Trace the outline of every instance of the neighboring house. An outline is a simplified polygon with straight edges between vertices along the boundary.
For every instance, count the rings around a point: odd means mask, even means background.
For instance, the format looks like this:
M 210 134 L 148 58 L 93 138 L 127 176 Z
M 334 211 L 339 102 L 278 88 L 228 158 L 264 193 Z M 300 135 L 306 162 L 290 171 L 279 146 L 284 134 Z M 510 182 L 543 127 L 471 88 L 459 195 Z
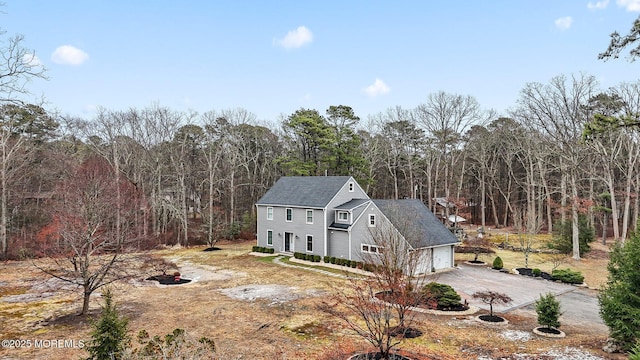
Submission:
M 415 273 L 426 273 L 436 270 L 454 267 L 454 245 L 459 242 L 456 238 L 431 212 L 420 200 L 372 200 L 353 178 L 348 176 L 318 177 L 282 177 L 272 186 L 256 204 L 257 212 L 257 246 L 274 248 L 275 252 L 288 254 L 298 252 L 361 261 L 382 250 L 372 238 L 375 229 L 387 225 L 399 234 L 409 246 L 410 251 L 419 254 L 420 260 Z

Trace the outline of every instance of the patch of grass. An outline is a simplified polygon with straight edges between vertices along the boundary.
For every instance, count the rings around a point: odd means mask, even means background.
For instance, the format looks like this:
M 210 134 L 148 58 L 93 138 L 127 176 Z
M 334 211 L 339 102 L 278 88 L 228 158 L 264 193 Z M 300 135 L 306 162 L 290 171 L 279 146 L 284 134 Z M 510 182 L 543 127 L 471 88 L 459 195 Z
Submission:
M 28 286 L 3 286 L 1 287 L 0 288 L 0 297 L 7 296 L 16 295 L 20 295 L 26 293 L 26 291 L 30 289 L 30 287 Z
M 256 261 L 258 261 L 264 263 L 273 263 L 273 260 L 278 256 L 268 256 L 264 257 L 255 257 Z

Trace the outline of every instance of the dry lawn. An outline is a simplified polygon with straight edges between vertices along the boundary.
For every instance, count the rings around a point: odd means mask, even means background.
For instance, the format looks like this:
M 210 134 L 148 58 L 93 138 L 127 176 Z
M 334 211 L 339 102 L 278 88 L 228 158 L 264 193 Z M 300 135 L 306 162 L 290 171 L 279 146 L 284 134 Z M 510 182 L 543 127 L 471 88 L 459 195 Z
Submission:
M 253 243 L 220 244 L 221 251 L 203 252 L 203 248 L 171 249 L 139 254 L 131 267 L 139 270 L 140 276 L 131 281 L 119 283 L 114 286 L 115 299 L 122 314 L 129 318 L 132 338 L 140 330 L 145 329 L 152 335 L 164 335 L 176 328 L 183 328 L 196 337 L 206 336 L 214 340 L 223 359 L 341 359 L 344 354 L 366 348 L 366 344 L 351 335 L 340 322 L 317 310 L 317 305 L 332 292 L 332 286 L 342 286 L 345 280 L 300 268 L 286 268 L 248 254 Z M 417 327 L 425 333 L 422 337 L 405 341 L 401 348 L 418 359 L 527 359 L 544 358 L 545 353 L 570 349 L 595 354 L 601 358 L 610 358 L 600 350 L 607 334 L 595 333 L 589 329 L 562 327 L 568 335 L 566 339 L 550 339 L 533 336 L 525 340 L 508 335 L 531 333 L 536 318 L 515 311 L 504 316 L 511 322 L 507 328 L 494 328 L 463 317 L 419 315 Z M 88 340 L 90 328 L 87 318 L 76 316 L 81 304 L 79 291 L 65 290 L 28 302 L 6 302 L 21 294 L 30 294 L 32 287 L 48 279 L 27 262 L 7 262 L 2 265 L 3 275 L 0 279 L 0 339 L 47 340 Z M 144 257 L 157 257 L 175 263 L 187 278 L 190 273 L 197 281 L 177 286 L 161 286 L 141 279 L 158 272 L 144 263 Z M 76 358 L 87 355 L 83 348 L 32 348 L 22 349 L 0 349 L 0 358 L 19 359 L 27 358 L 52 360 Z M 255 285 L 278 285 L 293 296 L 287 299 L 255 298 L 249 300 L 229 297 L 220 291 L 243 286 L 258 289 Z M 505 264 L 511 267 L 521 266 L 518 254 L 510 256 L 505 252 Z M 92 301 L 92 316 L 99 316 L 99 296 Z M 592 260 L 585 260 L 579 264 L 567 264 L 573 268 L 579 269 Z M 606 261 L 594 258 L 593 265 L 602 267 Z M 601 278 L 589 274 L 587 282 Z M 540 267 L 546 270 L 545 261 L 540 261 Z M 513 354 L 530 354 L 528 358 Z

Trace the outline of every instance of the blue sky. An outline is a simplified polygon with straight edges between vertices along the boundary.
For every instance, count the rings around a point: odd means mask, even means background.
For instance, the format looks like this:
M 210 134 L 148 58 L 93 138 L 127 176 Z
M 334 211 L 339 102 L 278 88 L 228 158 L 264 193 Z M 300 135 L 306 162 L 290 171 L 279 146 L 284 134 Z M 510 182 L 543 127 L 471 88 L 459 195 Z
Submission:
M 547 82 L 555 75 L 584 72 L 596 76 L 603 88 L 639 79 L 640 63 L 630 63 L 623 58 L 604 62 L 597 60 L 597 54 L 606 49 L 611 31 L 626 33 L 640 13 L 640 0 L 579 1 L 573 0 L 435 1 L 248 1 L 133 1 L 7 0 L 0 16 L 0 27 L 9 35 L 24 34 L 26 46 L 48 70 L 49 81 L 35 80 L 29 86 L 32 92 L 47 97 L 47 108 L 90 119 L 97 105 L 116 110 L 147 106 L 155 102 L 179 111 L 194 110 L 200 112 L 240 107 L 255 113 L 260 120 L 274 122 L 302 107 L 318 109 L 322 114 L 331 105 L 349 105 L 362 118 L 398 105 L 412 109 L 426 100 L 428 94 L 439 91 L 474 96 L 483 107 L 503 113 L 514 104 L 526 82 Z

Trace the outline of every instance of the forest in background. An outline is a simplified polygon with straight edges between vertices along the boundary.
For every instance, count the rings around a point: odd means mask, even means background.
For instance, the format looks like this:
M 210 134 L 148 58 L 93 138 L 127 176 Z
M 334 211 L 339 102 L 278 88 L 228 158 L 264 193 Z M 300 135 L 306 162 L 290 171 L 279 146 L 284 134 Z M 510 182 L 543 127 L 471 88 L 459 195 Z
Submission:
M 395 107 L 362 119 L 348 105 L 337 105 L 323 111 L 302 108 L 281 118 L 278 124 L 262 122 L 247 109 L 238 108 L 202 113 L 175 111 L 157 104 L 123 110 L 99 108 L 96 117 L 85 119 L 59 115 L 36 105 L 7 101 L 0 108 L 0 241 L 3 257 L 46 255 L 60 222 L 59 207 L 70 208 L 63 200 L 65 193 L 80 186 L 70 186 L 69 179 L 89 168 L 114 184 L 101 203 L 118 214 L 126 207 L 128 216 L 114 216 L 109 226 L 130 231 L 138 248 L 169 244 L 213 244 L 219 238 L 253 237 L 255 222 L 255 202 L 281 176 L 353 175 L 371 197 L 384 199 L 419 198 L 434 211 L 438 197 L 452 204 L 451 211 L 482 227 L 516 226 L 518 231 L 530 233 L 551 232 L 556 221 L 574 221 L 577 230 L 578 214 L 585 214 L 591 225 L 606 229 L 616 240 L 626 238 L 640 211 L 638 195 L 640 149 L 636 127 L 621 126 L 606 132 L 584 132 L 596 115 L 615 118 L 636 117 L 640 110 L 640 81 L 602 90 L 594 77 L 584 73 L 556 76 L 545 83 L 525 83 L 516 103 L 506 115 L 486 110 L 471 96 L 439 92 L 429 94 L 424 102 L 413 108 Z

